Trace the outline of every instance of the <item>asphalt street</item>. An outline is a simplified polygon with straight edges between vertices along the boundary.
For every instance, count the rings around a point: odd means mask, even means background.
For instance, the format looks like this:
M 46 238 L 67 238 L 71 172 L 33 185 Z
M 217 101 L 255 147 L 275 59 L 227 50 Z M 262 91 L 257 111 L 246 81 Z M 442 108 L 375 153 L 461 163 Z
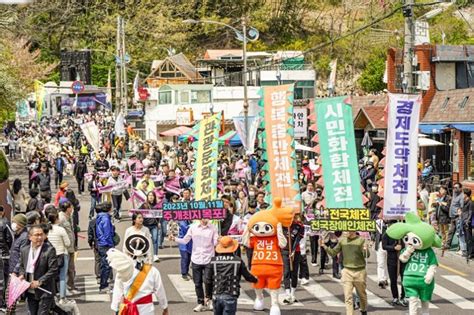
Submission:
M 437 272 L 435 293 L 430 306 L 431 315 L 474 314 L 474 261 L 469 264 L 462 258 L 453 253 L 447 253 L 443 258 L 438 255 L 440 266 Z M 98 287 L 94 273 L 94 255 L 87 243 L 87 236 L 88 216 L 90 205 L 89 194 L 79 196 L 81 203 L 80 219 L 79 248 L 76 263 L 77 276 L 75 280 L 80 294 L 69 298 L 75 299 L 82 314 L 112 314 L 110 307 L 110 296 L 99 293 Z M 310 265 L 310 283 L 297 289 L 296 296 L 299 302 L 289 306 L 282 306 L 282 314 L 344 314 L 344 300 L 342 287 L 338 280 L 333 279 L 329 268 L 323 276 L 318 274 L 319 266 L 314 267 Z M 169 304 L 170 314 L 193 314 L 192 310 L 196 304 L 193 281 L 185 281 L 181 279 L 179 253 L 177 247 L 166 240 L 164 249 L 160 250 L 159 254 L 161 261 L 155 265 L 161 273 Z M 395 307 L 390 305 L 391 295 L 389 288 L 381 289 L 377 286 L 375 254 L 373 251 L 367 265 L 368 275 L 368 284 L 369 314 L 407 314 L 407 309 L 399 306 Z M 249 283 L 242 283 L 241 295 L 238 306 L 238 314 L 256 314 L 252 310 L 253 300 L 255 295 Z M 27 189 L 27 172 L 23 163 L 13 161 L 11 165 L 10 182 L 18 177 L 22 180 L 23 184 Z M 130 204 L 125 203 L 121 221 L 116 224 L 116 230 L 122 236 L 125 230 L 131 223 L 126 210 L 130 208 Z M 71 176 L 66 176 L 65 179 L 77 193 L 77 185 Z M 27 314 L 24 305 L 19 305 L 18 314 Z M 269 309 L 269 296 L 266 292 L 266 305 Z M 155 314 L 161 314 L 158 306 Z M 123 248 L 121 243 L 118 248 Z

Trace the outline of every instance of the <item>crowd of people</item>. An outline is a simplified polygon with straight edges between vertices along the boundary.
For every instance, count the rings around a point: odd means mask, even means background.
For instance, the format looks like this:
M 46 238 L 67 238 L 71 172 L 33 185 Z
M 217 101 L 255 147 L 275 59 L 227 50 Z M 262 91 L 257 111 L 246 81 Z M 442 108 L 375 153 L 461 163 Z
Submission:
M 59 314 L 71 302 L 67 297 L 78 293 L 75 283 L 75 256 L 78 249 L 79 213 L 82 209 L 77 195 L 85 195 L 90 199 L 88 233 L 88 243 L 95 256 L 94 271 L 101 294 L 113 294 L 113 272 L 106 253 L 131 235 L 141 235 L 151 242 L 146 254 L 146 262 L 150 264 L 160 261 L 160 252 L 167 237 L 177 245 L 180 255 L 180 271 L 183 281 L 194 281 L 197 300 L 195 313 L 212 309 L 217 314 L 232 314 L 236 312 L 241 276 L 252 283 L 258 280 L 250 272 L 254 248 L 237 244 L 236 240 L 244 233 L 251 216 L 272 206 L 267 203 L 265 187 L 267 180 L 261 149 L 249 156 L 231 148 L 221 150 L 218 160 L 218 199 L 222 199 L 227 214 L 217 227 L 206 219 L 194 223 L 189 220 L 170 223 L 159 216 L 144 216 L 140 210 L 159 211 L 164 202 L 193 201 L 193 173 L 196 157 L 192 146 L 185 143 L 161 145 L 154 141 L 143 141 L 134 135 L 133 129 L 126 125 L 127 133 L 120 137 L 116 134 L 113 116 L 98 113 L 81 115 L 72 118 L 60 116 L 6 131 L 8 137 L 19 144 L 9 156 L 14 160 L 18 155 L 28 171 L 28 186 L 23 187 L 21 180 L 15 179 L 10 190 L 14 212 L 10 223 L 0 211 L 0 241 L 4 280 L 1 284 L 0 301 L 4 308 L 9 275 L 13 273 L 30 281 L 31 287 L 26 294 L 30 314 L 46 314 L 44 310 L 54 309 Z M 394 305 L 407 306 L 404 289 L 397 284 L 397 277 L 403 278 L 404 265 L 397 259 L 404 243 L 389 238 L 384 231 L 394 222 L 382 219 L 378 186 L 380 168 L 378 152 L 373 148 L 359 164 L 362 187 L 366 188 L 367 206 L 378 230 L 368 238 L 353 232 L 312 231 L 307 227 L 311 219 L 325 217 L 323 187 L 318 185 L 319 173 L 308 157 L 303 157 L 299 177 L 303 210 L 294 215 L 293 222 L 284 232 L 290 242 L 281 248 L 285 296 L 284 303 L 290 305 L 297 302 L 296 287 L 310 283 L 310 266 L 316 268 L 321 276 L 329 269 L 335 279 L 343 279 L 347 315 L 359 308 L 363 315 L 367 312 L 366 275 L 366 260 L 370 255 L 370 246 L 374 247 L 377 259 L 377 274 L 380 288 L 386 289 L 389 278 Z M 432 194 L 423 182 L 419 187 L 420 214 L 439 229 L 446 248 L 450 247 L 454 234 L 458 233 L 462 255 L 473 257 L 471 191 L 457 183 L 450 197 L 445 186 Z M 95 152 L 79 126 L 88 121 L 95 122 L 100 131 L 100 152 Z M 124 219 L 124 209 L 129 211 L 132 207 L 131 224 L 123 236 L 116 232 L 115 225 Z M 73 178 L 77 183 L 77 191 L 73 190 L 66 178 Z M 53 294 L 35 290 L 40 286 Z M 8 311 L 14 313 L 14 307 Z

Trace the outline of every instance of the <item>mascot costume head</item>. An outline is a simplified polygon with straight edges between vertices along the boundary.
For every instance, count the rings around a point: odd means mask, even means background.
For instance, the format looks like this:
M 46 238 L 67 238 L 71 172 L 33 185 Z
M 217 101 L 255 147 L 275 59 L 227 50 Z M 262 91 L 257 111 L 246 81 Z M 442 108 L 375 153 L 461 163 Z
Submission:
M 243 236 L 243 244 L 248 247 L 253 249 L 251 272 L 258 278 L 258 282 L 253 285 L 256 291 L 256 297 L 254 305 L 254 309 L 260 311 L 264 310 L 264 304 L 263 289 L 269 289 L 271 297 L 271 304 L 270 315 L 280 315 L 280 309 L 278 299 L 278 291 L 279 291 L 283 274 L 283 263 L 280 248 L 284 248 L 288 242 L 283 233 L 283 227 L 290 227 L 293 217 L 293 210 L 290 208 L 281 208 L 281 198 L 275 198 L 273 208 L 266 210 L 262 210 L 255 214 L 251 217 Z
M 416 214 L 410 212 L 405 215 L 405 223 L 396 223 L 390 226 L 387 230 L 387 234 L 390 238 L 398 240 L 403 239 L 405 246 L 399 257 L 400 261 L 406 264 L 404 271 L 403 284 L 406 294 L 409 299 L 409 315 L 416 315 L 420 300 L 423 315 L 429 314 L 429 302 L 431 299 L 435 284 L 434 277 L 438 263 L 437 259 L 432 247 L 436 247 L 440 248 L 442 243 L 434 228 L 430 225 L 422 221 Z

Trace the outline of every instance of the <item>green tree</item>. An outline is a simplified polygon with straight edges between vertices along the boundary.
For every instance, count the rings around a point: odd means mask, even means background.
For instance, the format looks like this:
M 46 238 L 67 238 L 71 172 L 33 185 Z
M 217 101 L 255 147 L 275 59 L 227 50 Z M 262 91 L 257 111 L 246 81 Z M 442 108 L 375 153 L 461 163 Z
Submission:
M 370 93 L 379 92 L 386 88 L 386 85 L 383 81 L 383 77 L 385 69 L 385 63 L 386 57 L 381 54 L 372 57 L 368 63 L 365 69 L 363 70 L 358 82 L 363 91 Z

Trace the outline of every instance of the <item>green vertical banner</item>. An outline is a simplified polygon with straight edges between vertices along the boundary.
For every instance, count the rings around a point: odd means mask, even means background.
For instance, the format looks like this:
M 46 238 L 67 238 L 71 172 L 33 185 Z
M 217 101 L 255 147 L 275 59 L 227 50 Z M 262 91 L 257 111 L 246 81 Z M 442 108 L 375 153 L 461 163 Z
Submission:
M 320 142 L 320 153 L 322 161 L 326 208 L 331 209 L 340 209 L 363 208 L 362 194 L 360 187 L 360 178 L 358 168 L 352 112 L 352 106 L 346 102 L 347 96 L 322 99 L 316 100 L 315 109 L 317 120 L 317 126 Z
M 194 185 L 195 191 L 194 200 L 207 200 L 209 201 L 217 199 L 217 172 L 218 150 L 218 142 L 222 116 L 220 112 L 202 120 L 199 124 L 199 135 L 198 140 L 193 143 L 195 150 L 195 154 L 196 160 L 194 177 L 195 181 Z

